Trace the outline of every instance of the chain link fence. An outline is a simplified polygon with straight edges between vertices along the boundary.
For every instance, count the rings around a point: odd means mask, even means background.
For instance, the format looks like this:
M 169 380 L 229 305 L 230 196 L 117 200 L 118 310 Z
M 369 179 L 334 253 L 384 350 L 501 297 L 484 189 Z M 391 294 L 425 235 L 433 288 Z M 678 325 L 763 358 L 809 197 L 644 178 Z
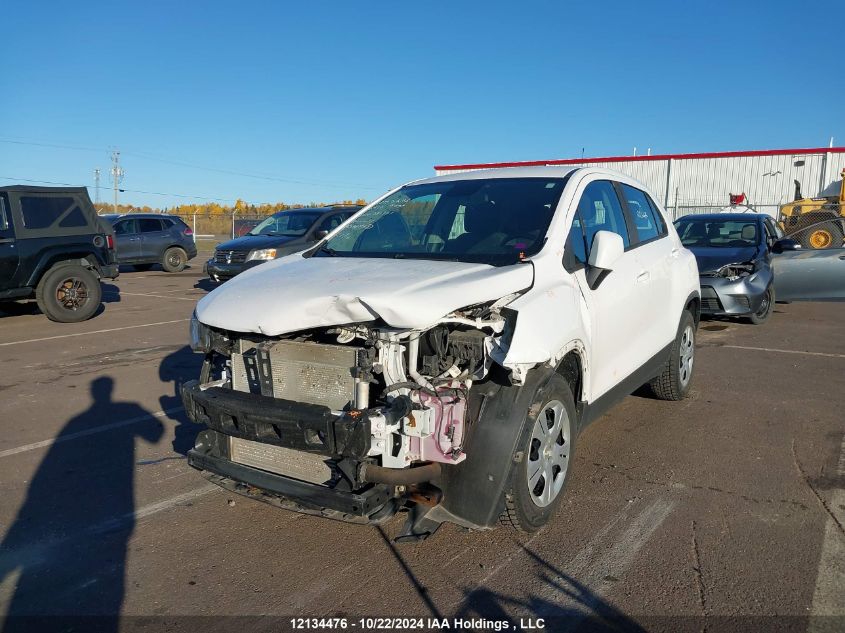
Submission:
M 207 214 L 195 213 L 191 214 L 177 213 L 169 213 L 180 218 L 191 227 L 197 240 L 230 239 L 244 235 L 266 218 L 266 215 L 244 214 Z

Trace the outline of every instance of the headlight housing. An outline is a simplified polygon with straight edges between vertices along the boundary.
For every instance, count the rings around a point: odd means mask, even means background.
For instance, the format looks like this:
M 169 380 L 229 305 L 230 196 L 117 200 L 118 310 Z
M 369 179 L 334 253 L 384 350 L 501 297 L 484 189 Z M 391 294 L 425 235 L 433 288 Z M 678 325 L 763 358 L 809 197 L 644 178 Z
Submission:
M 260 260 L 271 260 L 276 258 L 277 248 L 269 248 L 267 249 L 257 249 L 253 250 L 248 254 L 247 261 Z
M 189 332 L 190 346 L 193 351 L 205 353 L 211 350 L 211 333 L 208 327 L 199 321 L 195 311 L 190 320 Z
M 742 263 L 726 265 L 718 269 L 717 276 L 726 278 L 730 281 L 734 281 L 742 277 L 745 277 L 752 274 L 755 270 L 755 264 L 751 262 L 746 263 Z

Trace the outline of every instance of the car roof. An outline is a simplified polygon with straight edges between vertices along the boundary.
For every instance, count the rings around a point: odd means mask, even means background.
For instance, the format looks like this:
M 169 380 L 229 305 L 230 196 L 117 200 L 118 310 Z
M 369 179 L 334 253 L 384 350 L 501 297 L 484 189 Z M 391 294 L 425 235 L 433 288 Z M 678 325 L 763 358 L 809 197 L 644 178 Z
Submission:
M 0 186 L 0 191 L 5 192 L 22 192 L 45 193 L 87 193 L 87 187 L 81 187 L 66 186 L 58 187 L 50 187 L 26 185 L 21 185 L 16 185 Z
M 185 221 L 178 216 L 169 214 L 149 213 L 127 213 L 125 214 L 119 214 L 119 219 L 128 218 L 142 219 L 147 218 L 164 218 Z M 116 214 L 103 214 L 108 215 L 114 216 Z
M 763 220 L 769 217 L 767 214 L 759 213 L 708 213 L 706 214 L 689 214 L 677 219 L 676 221 L 681 220 L 695 219 L 708 220 L 724 220 L 747 221 L 750 219 L 756 219 Z
M 360 205 L 329 205 L 331 206 L 317 207 L 306 207 L 285 209 L 276 212 L 271 215 L 276 216 L 286 213 L 293 212 L 304 212 L 324 214 L 348 211 L 357 211 L 364 207 Z
M 563 178 L 584 167 L 536 166 L 531 167 L 515 167 L 473 170 L 457 172 L 414 181 L 407 184 L 423 184 L 461 180 L 516 178 Z

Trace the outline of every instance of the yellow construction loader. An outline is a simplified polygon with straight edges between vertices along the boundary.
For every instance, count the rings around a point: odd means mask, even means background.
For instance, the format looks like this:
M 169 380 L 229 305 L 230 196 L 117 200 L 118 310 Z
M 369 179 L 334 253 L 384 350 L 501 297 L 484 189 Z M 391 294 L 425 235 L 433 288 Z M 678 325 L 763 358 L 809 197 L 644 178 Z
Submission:
M 801 196 L 800 183 L 795 181 L 796 190 L 794 201 L 781 206 L 779 216 L 780 224 L 787 236 L 801 243 L 805 248 L 814 249 L 841 248 L 845 234 L 845 169 L 842 170 L 842 180 L 828 187 L 816 198 L 805 198 Z

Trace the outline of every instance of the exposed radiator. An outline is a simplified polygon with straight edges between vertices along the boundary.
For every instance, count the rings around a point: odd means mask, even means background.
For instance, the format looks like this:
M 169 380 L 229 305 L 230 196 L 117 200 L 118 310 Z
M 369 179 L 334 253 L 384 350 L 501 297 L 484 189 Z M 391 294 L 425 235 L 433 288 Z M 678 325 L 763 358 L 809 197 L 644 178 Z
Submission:
M 274 397 L 300 402 L 325 405 L 338 411 L 354 400 L 355 386 L 353 371 L 357 364 L 358 347 L 331 345 L 292 341 L 279 341 L 260 350 L 256 348 L 231 355 L 233 388 L 240 391 L 260 393 L 262 377 L 259 366 L 260 356 L 263 352 L 270 360 L 270 373 L 269 380 L 272 384 L 272 393 Z

